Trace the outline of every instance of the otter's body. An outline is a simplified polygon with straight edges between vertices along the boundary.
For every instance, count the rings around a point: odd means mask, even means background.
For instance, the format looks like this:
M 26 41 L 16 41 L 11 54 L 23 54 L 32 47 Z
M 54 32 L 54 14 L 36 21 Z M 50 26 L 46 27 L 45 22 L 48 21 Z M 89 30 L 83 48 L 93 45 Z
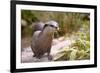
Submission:
M 42 31 L 38 31 L 34 32 L 32 39 L 31 47 L 34 54 L 34 57 L 41 58 L 46 52 L 49 60 L 50 58 L 50 52 L 52 44 L 53 36 L 54 36 L 54 32 L 56 29 L 52 27 L 48 26 L 45 26 L 43 30 Z

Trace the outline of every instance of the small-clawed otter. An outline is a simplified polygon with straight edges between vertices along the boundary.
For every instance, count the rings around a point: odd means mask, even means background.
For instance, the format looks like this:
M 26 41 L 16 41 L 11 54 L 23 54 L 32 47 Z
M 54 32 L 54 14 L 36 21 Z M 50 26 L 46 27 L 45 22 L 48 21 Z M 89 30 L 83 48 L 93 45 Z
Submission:
M 54 21 L 50 21 L 46 22 L 42 30 L 35 31 L 33 34 L 32 39 L 31 48 L 34 54 L 34 57 L 40 58 L 46 53 L 47 53 L 48 59 L 51 60 L 52 58 L 50 55 L 51 45 L 52 47 L 52 42 L 54 34 L 54 33 L 58 28 L 58 23 Z

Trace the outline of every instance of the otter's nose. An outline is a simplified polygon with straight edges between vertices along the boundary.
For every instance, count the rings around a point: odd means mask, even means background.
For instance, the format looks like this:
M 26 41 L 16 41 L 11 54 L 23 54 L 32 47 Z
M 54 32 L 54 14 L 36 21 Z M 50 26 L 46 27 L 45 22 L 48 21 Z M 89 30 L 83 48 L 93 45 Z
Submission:
M 59 30 L 59 27 L 57 27 L 57 30 Z
M 59 27 L 55 27 L 57 31 L 58 29 L 59 31 Z

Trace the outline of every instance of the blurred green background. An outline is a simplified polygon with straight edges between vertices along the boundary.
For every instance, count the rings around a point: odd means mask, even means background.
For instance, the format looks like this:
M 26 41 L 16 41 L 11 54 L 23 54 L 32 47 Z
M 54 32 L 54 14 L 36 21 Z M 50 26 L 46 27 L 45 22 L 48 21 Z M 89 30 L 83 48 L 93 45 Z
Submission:
M 32 23 L 34 23 L 40 21 L 45 22 L 49 20 L 54 20 L 58 22 L 59 24 L 59 26 L 60 30 L 58 32 L 60 37 L 61 36 L 62 36 L 66 34 L 67 33 L 68 34 L 72 34 L 73 32 L 77 32 L 79 30 L 84 28 L 84 30 L 88 30 L 89 28 L 89 14 L 87 13 L 82 13 L 68 12 L 54 12 L 42 11 L 38 11 L 26 10 L 22 10 L 21 13 L 21 19 L 22 19 L 21 23 L 22 27 L 21 25 L 22 31 L 21 36 L 24 37 L 28 37 L 32 36 L 32 31 L 33 29 L 31 27 Z

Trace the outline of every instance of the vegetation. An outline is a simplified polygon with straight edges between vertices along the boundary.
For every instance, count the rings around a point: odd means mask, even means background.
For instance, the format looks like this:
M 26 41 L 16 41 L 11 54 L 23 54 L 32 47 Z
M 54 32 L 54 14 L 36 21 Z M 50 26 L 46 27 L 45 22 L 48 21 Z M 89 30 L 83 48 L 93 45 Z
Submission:
M 41 11 L 36 11 L 26 10 L 22 10 L 21 15 L 21 19 L 25 21 L 26 22 L 26 26 L 25 24 L 24 26 L 22 22 L 22 37 L 25 37 L 33 35 L 32 34 L 32 28 L 31 27 L 32 23 L 34 23 L 38 21 L 46 22 L 46 21 L 50 20 L 54 20 L 58 22 L 59 24 L 59 26 L 60 30 L 58 32 L 60 36 L 62 36 L 66 34 L 67 33 L 71 34 L 72 32 L 76 32 L 77 31 L 83 26 L 83 22 L 89 19 L 88 16 L 88 14 L 82 13 L 68 12 L 55 12 Z
M 90 39 L 89 34 L 85 33 L 87 34 L 83 33 L 79 33 L 79 31 L 77 36 L 79 36 L 78 39 L 75 40 L 74 43 L 73 43 L 66 48 L 61 48 L 54 59 L 55 61 L 62 60 L 80 60 L 89 59 L 90 57 L 90 40 L 89 42 Z

